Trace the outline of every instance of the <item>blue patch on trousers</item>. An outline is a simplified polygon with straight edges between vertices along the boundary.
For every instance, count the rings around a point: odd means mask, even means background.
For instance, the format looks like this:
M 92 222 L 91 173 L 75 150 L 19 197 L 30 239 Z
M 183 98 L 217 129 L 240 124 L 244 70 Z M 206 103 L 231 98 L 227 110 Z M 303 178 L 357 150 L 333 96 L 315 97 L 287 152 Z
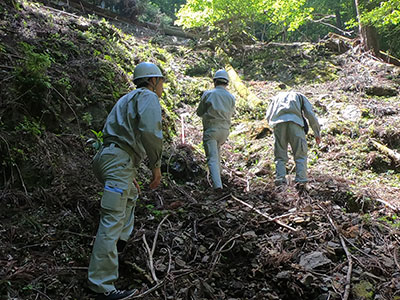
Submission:
M 110 191 L 114 192 L 119 193 L 122 195 L 123 194 L 123 190 L 119 188 L 115 187 L 111 187 L 107 185 L 106 185 L 104 189 Z

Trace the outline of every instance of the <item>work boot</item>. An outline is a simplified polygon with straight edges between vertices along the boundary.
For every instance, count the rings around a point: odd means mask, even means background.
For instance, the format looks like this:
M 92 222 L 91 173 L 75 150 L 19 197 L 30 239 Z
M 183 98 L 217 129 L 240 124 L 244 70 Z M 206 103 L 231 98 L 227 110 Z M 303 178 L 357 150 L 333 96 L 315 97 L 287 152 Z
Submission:
M 310 189 L 309 185 L 305 182 L 297 182 L 295 185 L 296 190 L 300 193 L 307 193 Z
M 214 193 L 217 195 L 222 195 L 224 193 L 224 189 L 222 188 L 216 188 L 215 190 L 214 188 Z
M 278 193 L 286 191 L 287 187 L 287 183 L 286 179 L 276 179 L 275 182 L 275 191 Z
M 95 300 L 118 300 L 129 299 L 130 297 L 135 295 L 139 291 L 136 289 L 132 289 L 134 290 L 115 290 L 103 293 L 97 294 Z
M 217 200 L 224 197 L 228 192 L 229 191 L 222 188 L 213 188 L 215 189 L 208 190 L 206 193 L 206 197 L 210 200 Z
M 277 187 L 282 186 L 286 186 L 287 184 L 287 182 L 285 178 L 283 179 L 276 179 L 275 182 L 275 186 Z
M 229 195 L 231 191 L 230 190 L 229 188 L 216 188 L 218 189 L 214 189 L 214 194 L 216 198 L 216 199 L 223 198 L 228 195 Z
M 279 184 L 281 185 L 276 185 L 275 190 L 277 193 L 285 192 L 287 189 L 287 184 Z

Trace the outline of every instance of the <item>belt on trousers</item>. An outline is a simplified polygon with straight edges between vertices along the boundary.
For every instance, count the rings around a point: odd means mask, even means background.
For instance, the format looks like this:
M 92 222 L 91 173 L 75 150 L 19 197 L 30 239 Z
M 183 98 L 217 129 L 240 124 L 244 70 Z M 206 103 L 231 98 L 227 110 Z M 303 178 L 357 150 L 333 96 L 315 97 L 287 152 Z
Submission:
M 127 145 L 122 144 L 124 143 L 118 142 L 110 141 L 106 141 L 103 143 L 103 147 L 108 147 L 112 145 L 115 145 L 113 146 L 121 149 L 128 153 L 131 157 L 134 157 L 134 153 L 132 149 Z

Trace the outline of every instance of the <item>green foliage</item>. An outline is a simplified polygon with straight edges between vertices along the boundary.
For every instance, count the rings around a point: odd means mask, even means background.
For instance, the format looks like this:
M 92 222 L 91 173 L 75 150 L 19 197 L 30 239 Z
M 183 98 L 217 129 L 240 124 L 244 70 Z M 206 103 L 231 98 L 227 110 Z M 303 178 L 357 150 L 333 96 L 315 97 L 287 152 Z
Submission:
M 164 215 L 168 213 L 167 211 L 163 210 L 156 209 L 154 205 L 150 204 L 148 204 L 147 203 L 146 208 L 153 217 L 158 220 L 162 218 Z
M 362 14 L 362 19 L 360 20 L 364 23 L 368 23 L 372 24 L 377 27 L 380 28 L 390 25 L 398 25 L 400 22 L 400 0 L 390 0 L 386 1 L 382 1 L 375 7 L 371 10 Z
M 276 1 L 271 0 L 263 1 L 259 0 L 247 1 L 245 6 L 242 0 L 217 0 L 213 1 L 201 0 L 190 0 L 178 11 L 176 24 L 180 25 L 186 28 L 201 27 L 207 27 L 211 30 L 214 30 L 223 36 L 245 35 L 249 36 L 257 34 L 255 24 L 266 24 L 270 27 L 274 28 L 275 33 L 282 31 L 293 31 L 306 21 L 313 9 L 304 7 L 306 0 L 297 1 L 293 0 L 283 1 L 284 0 Z
M 400 33 L 400 0 L 389 0 L 387 1 L 371 1 L 366 4 L 362 6 L 362 10 L 361 21 L 364 24 L 368 24 L 374 26 L 378 31 L 381 37 L 380 40 L 381 46 L 384 51 L 388 51 L 393 55 L 400 57 L 400 41 L 398 37 Z
M 25 116 L 24 115 L 24 120 L 16 126 L 15 130 L 18 132 L 24 132 L 29 133 L 35 136 L 40 136 L 45 129 L 43 125 L 42 125 L 38 122 L 34 120 L 30 120 Z
M 372 221 L 372 217 L 371 214 L 367 213 L 362 215 L 362 220 L 365 225 L 371 225 Z
M 91 143 L 93 148 L 98 151 L 103 143 L 103 132 L 101 131 L 90 130 L 95 136 L 95 138 L 91 138 L 87 140 L 87 143 Z
M 63 72 L 62 77 L 55 81 L 53 84 L 57 89 L 58 90 L 64 91 L 65 95 L 66 93 L 67 95 L 72 88 L 72 84 L 71 79 L 67 73 Z
M 312 14 L 310 18 L 310 22 L 306 22 L 296 31 L 290 34 L 289 39 L 293 41 L 303 40 L 308 41 L 318 41 L 326 36 L 328 33 L 333 32 L 348 36 L 354 36 L 353 32 L 358 26 L 355 21 L 356 17 L 352 0 L 308 0 L 304 6 L 313 9 Z M 353 23 L 349 23 L 350 19 Z
M 89 126 L 91 126 L 92 125 L 93 117 L 91 113 L 87 112 L 85 112 L 82 117 L 83 121 Z
M 20 1 L 13 0 L 9 0 L 17 11 L 19 11 L 23 9 L 23 8 Z
M 188 0 L 186 4 L 181 8 L 177 14 L 176 24 L 189 28 L 201 27 L 206 28 L 212 32 L 212 39 L 234 42 L 236 36 L 244 36 L 256 37 L 262 40 L 274 40 L 279 39 L 296 41 L 300 40 L 316 41 L 324 37 L 331 31 L 344 35 L 349 35 L 358 29 L 358 24 L 353 1 L 347 0 L 317 0 L 287 1 L 257 0 L 247 1 L 245 6 L 240 0 L 216 0 L 212 1 L 202 0 Z M 361 23 L 375 25 L 380 35 L 382 49 L 396 56 L 400 56 L 400 40 L 396 37 L 400 36 L 400 0 L 389 0 L 385 1 L 371 0 L 360 0 Z M 238 41 L 243 42 L 243 38 Z
M 51 87 L 50 79 L 47 73 L 47 71 L 50 67 L 53 61 L 53 59 L 46 53 L 38 53 L 34 51 L 36 47 L 22 41 L 19 45 L 22 51 L 24 59 L 20 65 L 15 69 L 15 74 L 17 78 L 20 83 L 22 88 L 33 89 L 33 88 L 44 89 Z
M 162 24 L 171 24 L 173 19 L 172 20 L 173 13 L 168 15 L 162 11 L 162 7 L 164 7 L 151 2 L 145 2 L 144 5 L 144 13 L 139 16 L 139 20 L 145 22 L 154 22 Z
M 166 17 L 168 17 L 171 21 L 172 23 L 172 20 L 176 20 L 176 14 L 180 8 L 186 1 L 184 0 L 151 0 L 151 4 L 156 5 L 162 13 L 164 13 Z
M 91 131 L 102 144 L 103 140 L 103 132 L 101 131 L 96 132 L 95 130 L 91 130 Z
M 362 280 L 362 281 L 354 285 L 353 291 L 356 297 L 355 298 L 368 300 L 373 299 L 374 293 L 374 285 L 369 282 L 365 280 Z
M 201 61 L 195 64 L 187 66 L 189 67 L 185 70 L 185 75 L 194 77 L 197 76 L 205 76 L 209 75 L 210 71 L 210 67 L 203 61 Z
M 379 218 L 379 220 L 387 224 L 396 229 L 399 229 L 400 227 L 400 222 L 399 218 L 397 214 L 395 214 L 391 216 L 386 216 Z

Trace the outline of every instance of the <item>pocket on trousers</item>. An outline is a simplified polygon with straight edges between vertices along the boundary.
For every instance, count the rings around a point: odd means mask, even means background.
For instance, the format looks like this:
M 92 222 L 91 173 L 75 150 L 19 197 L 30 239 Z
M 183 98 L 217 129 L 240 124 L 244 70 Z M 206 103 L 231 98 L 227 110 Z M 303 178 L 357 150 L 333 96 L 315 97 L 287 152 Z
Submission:
M 120 192 L 114 190 L 110 190 L 106 187 L 103 192 L 103 196 L 101 200 L 101 207 L 108 210 L 120 212 L 124 211 L 126 206 L 126 199 L 123 200 L 122 195 Z

